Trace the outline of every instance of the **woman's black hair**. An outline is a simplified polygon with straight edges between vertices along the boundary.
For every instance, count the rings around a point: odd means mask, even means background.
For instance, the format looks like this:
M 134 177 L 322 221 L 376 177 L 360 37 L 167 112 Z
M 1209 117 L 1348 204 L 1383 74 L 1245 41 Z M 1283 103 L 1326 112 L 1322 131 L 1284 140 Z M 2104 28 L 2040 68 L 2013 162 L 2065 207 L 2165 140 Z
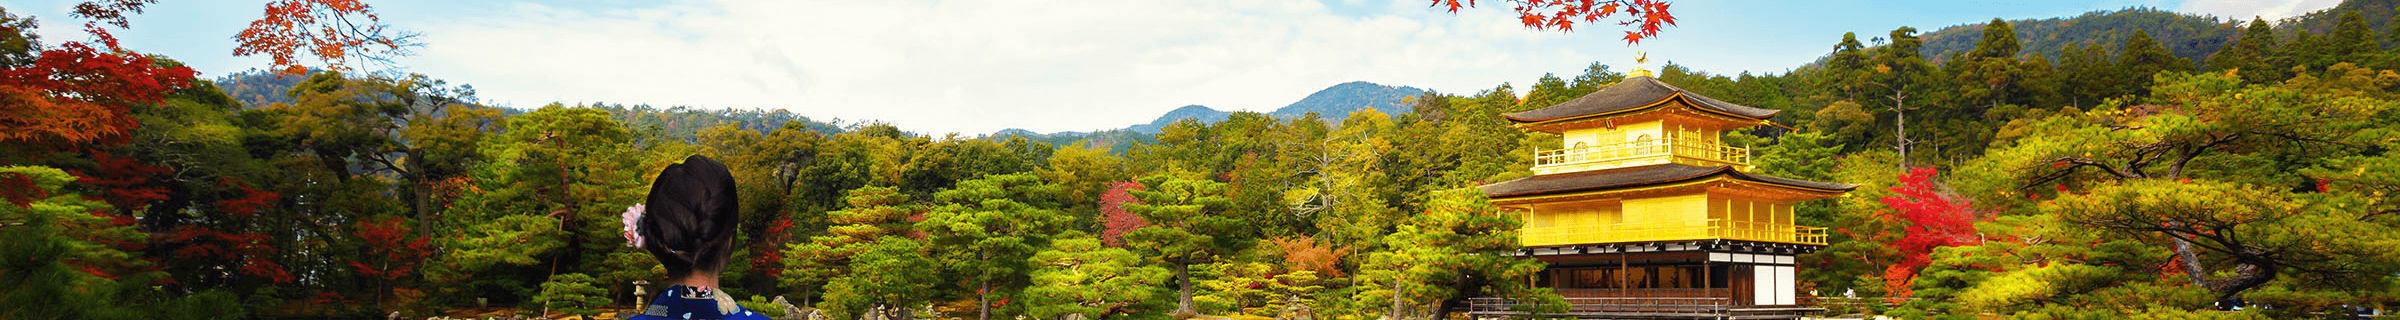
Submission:
M 704 156 L 692 155 L 679 164 L 670 165 L 660 172 L 651 188 L 646 201 L 646 212 L 640 220 L 638 233 L 647 240 L 642 246 L 664 265 L 670 279 L 680 279 L 697 271 L 722 272 L 731 250 L 738 218 L 738 203 L 734 179 L 724 165 Z

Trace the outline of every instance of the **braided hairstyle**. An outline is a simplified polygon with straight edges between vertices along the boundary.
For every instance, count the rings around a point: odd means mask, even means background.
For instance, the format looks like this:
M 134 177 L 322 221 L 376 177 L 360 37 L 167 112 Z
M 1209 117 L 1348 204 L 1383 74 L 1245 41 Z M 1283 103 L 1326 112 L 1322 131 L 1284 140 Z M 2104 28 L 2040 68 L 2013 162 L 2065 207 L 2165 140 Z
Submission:
M 647 213 L 640 218 L 638 232 L 645 240 L 642 246 L 664 265 L 670 279 L 681 279 L 697 271 L 715 273 L 723 271 L 732 248 L 738 219 L 738 203 L 734 179 L 723 164 L 703 156 L 693 155 L 678 164 L 671 164 L 659 173 L 650 190 L 645 204 Z

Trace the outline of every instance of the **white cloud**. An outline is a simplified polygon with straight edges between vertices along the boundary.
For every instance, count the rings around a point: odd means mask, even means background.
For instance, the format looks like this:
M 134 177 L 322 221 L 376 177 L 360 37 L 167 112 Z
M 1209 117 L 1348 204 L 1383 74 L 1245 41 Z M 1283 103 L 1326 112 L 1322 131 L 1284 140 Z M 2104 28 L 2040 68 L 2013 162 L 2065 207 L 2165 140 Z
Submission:
M 2259 17 L 2271 21 L 2333 7 L 2341 2 L 2341 0 L 2191 0 L 2184 3 L 2177 11 L 2208 14 L 2235 20 L 2247 21 L 2254 17 Z
M 492 14 L 506 19 L 457 18 L 424 28 L 430 44 L 412 64 L 414 71 L 475 85 L 485 98 L 521 107 L 596 101 L 719 108 L 784 108 L 816 119 L 886 120 L 912 131 L 982 133 L 1013 127 L 1045 132 L 1113 128 L 1145 121 L 1175 107 L 1196 103 L 1220 109 L 1271 110 L 1338 82 L 1365 81 L 1468 93 L 1547 71 L 1576 70 L 1597 56 L 1626 56 L 1577 52 L 1578 42 L 1608 41 L 1611 33 L 1562 34 L 1524 29 L 1505 8 L 1467 9 L 1456 15 L 1420 6 L 1394 5 L 1386 16 L 1340 17 L 1319 2 L 1304 0 L 1094 1 L 827 1 L 717 0 L 675 3 L 640 9 L 581 9 L 519 3 Z

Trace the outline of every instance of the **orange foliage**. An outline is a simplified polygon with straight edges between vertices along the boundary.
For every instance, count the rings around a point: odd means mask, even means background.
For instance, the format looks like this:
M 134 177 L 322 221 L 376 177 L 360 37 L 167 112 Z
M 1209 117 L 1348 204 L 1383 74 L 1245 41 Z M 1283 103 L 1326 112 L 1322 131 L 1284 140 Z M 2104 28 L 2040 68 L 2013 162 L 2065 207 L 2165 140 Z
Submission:
M 411 34 L 388 30 L 368 4 L 358 0 L 279 0 L 268 3 L 261 18 L 235 36 L 238 43 L 233 54 L 237 56 L 264 54 L 273 59 L 272 68 L 287 74 L 304 74 L 308 68 L 301 65 L 296 55 L 303 51 L 328 63 L 329 68 L 340 70 L 354 56 L 379 61 L 377 54 L 400 54 L 405 47 L 413 46 Z
M 89 144 L 120 144 L 129 140 L 130 132 L 139 125 L 130 115 L 130 105 L 156 103 L 170 90 L 182 87 L 193 81 L 197 74 L 185 67 L 160 68 L 148 57 L 127 53 L 106 53 L 81 43 L 69 42 L 56 49 L 44 51 L 28 66 L 0 70 L 0 104 L 12 106 L 0 112 L 0 143 L 47 144 L 74 146 Z
M 1670 4 L 1663 0 L 1512 0 L 1523 25 L 1539 30 L 1556 29 L 1562 31 L 1572 31 L 1578 22 L 1597 23 L 1603 18 L 1623 14 L 1628 18 L 1617 21 L 1617 25 L 1632 26 L 1633 30 L 1627 31 L 1623 39 L 1630 44 L 1637 44 L 1642 39 L 1656 37 L 1659 30 L 1665 26 L 1676 25 L 1676 19 L 1669 11 Z M 1433 0 L 1433 6 L 1442 7 L 1453 13 L 1464 7 L 1475 6 L 1476 0 Z
M 1328 243 L 1320 243 L 1313 238 L 1305 237 L 1297 238 L 1275 238 L 1269 240 L 1280 249 L 1289 271 L 1314 271 L 1320 276 L 1332 278 L 1344 277 L 1345 275 L 1339 268 L 1340 260 L 1351 252 L 1349 248 L 1336 248 Z

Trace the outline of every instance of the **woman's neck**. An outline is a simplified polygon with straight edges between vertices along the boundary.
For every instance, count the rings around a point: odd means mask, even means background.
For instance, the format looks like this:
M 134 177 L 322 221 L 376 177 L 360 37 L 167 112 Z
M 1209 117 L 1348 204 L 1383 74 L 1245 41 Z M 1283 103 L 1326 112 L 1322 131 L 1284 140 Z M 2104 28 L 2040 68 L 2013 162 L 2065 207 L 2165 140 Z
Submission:
M 719 279 L 718 275 L 714 274 L 710 274 L 694 273 L 678 279 L 671 279 L 667 284 L 699 287 L 714 288 L 718 287 Z

